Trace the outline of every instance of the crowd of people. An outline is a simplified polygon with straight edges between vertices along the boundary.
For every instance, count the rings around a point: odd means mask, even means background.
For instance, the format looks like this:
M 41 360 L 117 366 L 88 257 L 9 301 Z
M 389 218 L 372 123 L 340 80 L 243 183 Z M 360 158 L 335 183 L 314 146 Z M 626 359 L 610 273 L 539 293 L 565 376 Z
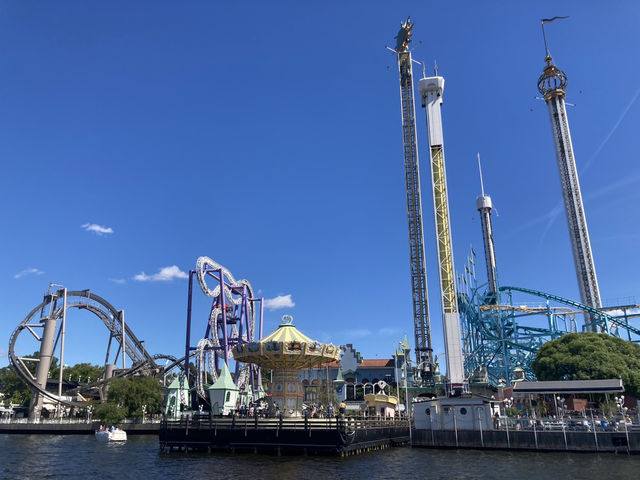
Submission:
M 277 403 L 268 401 L 263 398 L 245 405 L 238 403 L 232 415 L 242 418 L 251 418 L 255 417 L 264 418 L 268 418 L 279 417 L 280 413 L 280 408 Z M 303 405 L 302 416 L 306 418 L 334 418 L 338 416 L 344 416 L 346 411 L 346 405 L 343 401 L 337 407 L 332 403 L 327 404 L 326 406 L 320 403 L 317 404 L 313 403 Z

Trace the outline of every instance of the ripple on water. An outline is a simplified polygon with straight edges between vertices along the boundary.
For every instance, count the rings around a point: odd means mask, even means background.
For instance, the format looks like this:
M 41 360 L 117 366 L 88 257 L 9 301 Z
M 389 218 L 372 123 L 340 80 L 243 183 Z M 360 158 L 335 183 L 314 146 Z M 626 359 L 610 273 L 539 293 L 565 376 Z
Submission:
M 0 478 L 9 480 L 30 478 L 47 479 L 161 479 L 208 478 L 237 480 L 252 479 L 430 479 L 490 479 L 502 477 L 526 480 L 545 478 L 615 479 L 638 478 L 640 469 L 640 457 L 629 457 L 625 455 L 603 455 L 461 450 L 442 450 L 395 448 L 344 458 L 306 456 L 286 456 L 243 454 L 160 453 L 156 436 L 131 436 L 125 444 L 106 444 L 98 442 L 91 436 L 0 435 Z

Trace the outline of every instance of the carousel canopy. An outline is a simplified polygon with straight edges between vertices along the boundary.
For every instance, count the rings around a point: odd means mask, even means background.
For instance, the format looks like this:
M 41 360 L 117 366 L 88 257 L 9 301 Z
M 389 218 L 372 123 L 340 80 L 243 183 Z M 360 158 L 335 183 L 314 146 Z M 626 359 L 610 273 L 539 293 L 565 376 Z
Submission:
M 255 364 L 264 369 L 306 369 L 339 360 L 341 349 L 331 344 L 322 344 L 309 338 L 296 329 L 291 316 L 286 315 L 282 318 L 282 323 L 277 330 L 260 341 L 236 345 L 233 349 L 233 356 L 236 361 Z

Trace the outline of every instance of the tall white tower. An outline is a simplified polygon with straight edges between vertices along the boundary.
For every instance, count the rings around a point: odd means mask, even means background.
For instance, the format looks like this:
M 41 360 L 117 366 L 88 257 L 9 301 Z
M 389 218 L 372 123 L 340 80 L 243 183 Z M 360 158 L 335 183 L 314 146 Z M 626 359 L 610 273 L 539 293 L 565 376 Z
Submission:
M 602 308 L 598 284 L 581 194 L 565 104 L 567 78 L 564 72 L 557 68 L 547 50 L 546 65 L 538 81 L 538 90 L 543 95 L 549 110 L 550 118 L 566 213 L 579 289 L 582 303 L 594 308 Z M 585 328 L 589 331 L 599 331 L 598 326 L 593 324 L 593 320 L 590 315 L 585 315 Z
M 426 110 L 428 135 L 429 139 L 433 195 L 441 291 L 443 327 L 448 378 L 454 388 L 462 386 L 465 379 L 464 375 L 460 321 L 457 299 L 448 200 L 441 113 L 442 97 L 444 86 L 444 78 L 440 76 L 436 76 L 420 79 L 419 84 L 419 93 L 422 100 L 422 105 Z
M 476 201 L 477 208 L 480 214 L 482 228 L 483 240 L 487 272 L 488 285 L 488 289 L 493 299 L 497 300 L 497 288 L 496 261 L 494 244 L 491 219 L 492 207 L 492 201 L 490 196 L 485 195 L 483 181 L 480 159 L 480 155 L 478 152 L 478 164 L 480 176 L 481 190 L 481 194 Z

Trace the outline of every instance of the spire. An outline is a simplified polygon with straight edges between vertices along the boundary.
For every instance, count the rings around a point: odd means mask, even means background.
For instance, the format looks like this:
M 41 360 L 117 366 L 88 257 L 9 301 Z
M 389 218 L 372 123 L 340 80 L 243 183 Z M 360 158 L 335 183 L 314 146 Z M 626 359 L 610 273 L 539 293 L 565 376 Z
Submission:
M 485 197 L 484 190 L 483 181 L 481 165 L 480 154 L 478 151 L 477 155 L 479 171 L 480 176 L 481 190 L 481 196 Z

